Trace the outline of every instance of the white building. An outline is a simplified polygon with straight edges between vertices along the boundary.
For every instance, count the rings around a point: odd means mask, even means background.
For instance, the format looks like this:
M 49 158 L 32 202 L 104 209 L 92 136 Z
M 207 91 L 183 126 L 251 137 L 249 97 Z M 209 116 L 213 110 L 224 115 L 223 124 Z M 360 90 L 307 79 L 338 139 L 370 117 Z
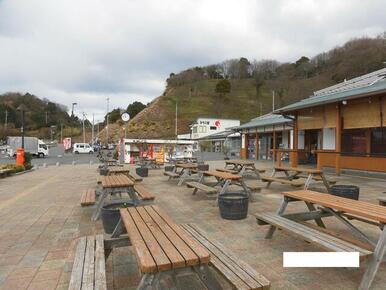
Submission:
M 194 140 L 203 138 L 204 137 L 214 134 L 220 133 L 226 131 L 227 128 L 235 127 L 236 126 L 240 126 L 240 120 L 225 119 L 205 118 L 198 118 L 196 122 L 191 125 L 191 135 L 190 139 Z

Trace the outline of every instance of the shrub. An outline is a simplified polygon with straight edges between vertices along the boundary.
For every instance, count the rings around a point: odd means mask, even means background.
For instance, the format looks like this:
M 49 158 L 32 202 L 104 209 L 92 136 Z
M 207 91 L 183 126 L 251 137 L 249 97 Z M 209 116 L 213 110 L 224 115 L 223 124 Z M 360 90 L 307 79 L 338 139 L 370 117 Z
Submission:
M 1 165 L 0 169 L 10 169 L 11 171 L 11 173 L 16 173 L 21 172 L 25 170 L 25 167 L 23 165 L 9 164 L 3 164 L 5 165 Z

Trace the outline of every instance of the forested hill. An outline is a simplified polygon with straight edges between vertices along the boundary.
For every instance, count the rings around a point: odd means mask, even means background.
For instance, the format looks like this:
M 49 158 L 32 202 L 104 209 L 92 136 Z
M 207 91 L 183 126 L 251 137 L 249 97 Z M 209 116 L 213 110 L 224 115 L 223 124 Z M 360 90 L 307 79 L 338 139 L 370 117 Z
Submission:
M 129 122 L 129 137 L 152 138 L 159 138 L 174 137 L 175 127 L 175 107 L 177 101 L 178 107 L 178 134 L 189 132 L 189 125 L 198 117 L 210 117 L 239 119 L 243 122 L 272 110 L 272 91 L 275 90 L 277 108 L 310 96 L 314 91 L 363 74 L 385 67 L 386 55 L 386 32 L 377 38 L 362 38 L 349 41 L 344 45 L 314 56 L 300 56 L 295 63 L 280 63 L 274 60 L 249 60 L 245 58 L 227 60 L 222 63 L 188 69 L 177 74 L 171 73 L 167 81 L 167 86 L 163 95 L 157 98 L 145 109 Z M 216 85 L 223 79 L 229 80 L 231 88 L 229 93 L 216 90 Z
M 3 139 L 7 135 L 16 135 L 20 134 L 21 120 L 21 114 L 16 110 L 21 103 L 27 106 L 28 110 L 25 114 L 25 122 L 26 134 L 37 136 L 44 138 L 49 136 L 49 126 L 56 126 L 60 129 L 60 123 L 67 127 L 73 125 L 77 126 L 79 121 L 77 118 L 71 118 L 67 112 L 67 108 L 63 105 L 52 102 L 46 99 L 41 99 L 29 93 L 24 94 L 18 93 L 6 93 L 1 95 L 0 96 L 0 139 Z M 7 125 L 6 130 L 5 129 L 5 124 Z

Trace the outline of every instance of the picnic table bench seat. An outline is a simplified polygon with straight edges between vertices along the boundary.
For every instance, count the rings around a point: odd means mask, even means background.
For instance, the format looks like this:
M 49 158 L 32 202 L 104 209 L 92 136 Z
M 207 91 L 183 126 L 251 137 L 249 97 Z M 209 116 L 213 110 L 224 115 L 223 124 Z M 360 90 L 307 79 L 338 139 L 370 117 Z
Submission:
M 203 191 L 207 193 L 216 193 L 217 191 L 217 189 L 201 183 L 200 182 L 192 181 L 190 182 L 186 182 L 187 187 L 194 188 L 193 195 L 199 190 Z
M 359 252 L 361 258 L 365 258 L 372 254 L 372 251 L 369 250 L 344 240 L 338 238 L 327 233 L 308 226 L 281 216 L 275 213 L 259 213 L 255 214 L 257 221 L 259 225 L 268 225 L 268 224 L 283 230 L 296 237 L 300 237 L 306 241 L 314 243 L 329 251 L 340 252 Z
M 180 174 L 175 172 L 166 171 L 163 173 L 165 176 L 169 176 L 169 179 L 174 178 L 179 178 L 180 176 Z
M 155 198 L 155 196 L 151 193 L 149 192 L 147 188 L 142 185 L 138 184 L 135 184 L 134 186 L 134 190 L 137 194 L 142 200 L 154 200 Z
M 217 171 L 230 173 L 233 174 L 237 174 L 240 173 L 236 170 L 223 168 L 216 168 Z
M 107 289 L 106 282 L 105 260 L 104 243 L 103 235 L 98 235 L 92 236 L 81 237 L 77 245 L 69 286 L 68 290 L 94 289 L 98 289 L 102 290 Z
M 90 189 L 86 189 L 82 194 L 81 199 L 81 206 L 85 206 L 94 205 L 96 200 L 96 193 L 95 189 L 88 188 Z
M 282 178 L 265 176 L 262 176 L 261 179 L 264 182 L 268 182 L 266 186 L 268 188 L 272 182 L 277 182 L 283 184 L 285 184 L 298 187 L 304 185 L 304 183 L 303 181 L 298 179 L 290 180 Z
M 270 289 L 270 282 L 262 275 L 257 272 L 249 265 L 235 256 L 235 254 L 218 242 L 210 239 L 206 233 L 194 224 L 185 224 L 181 225 L 186 232 L 187 232 L 198 242 L 207 249 L 210 254 L 210 260 L 209 264 L 213 266 L 232 286 L 235 289 Z
M 140 182 L 144 179 L 142 177 L 138 175 L 134 172 L 130 172 L 128 176 L 132 181 L 136 182 Z

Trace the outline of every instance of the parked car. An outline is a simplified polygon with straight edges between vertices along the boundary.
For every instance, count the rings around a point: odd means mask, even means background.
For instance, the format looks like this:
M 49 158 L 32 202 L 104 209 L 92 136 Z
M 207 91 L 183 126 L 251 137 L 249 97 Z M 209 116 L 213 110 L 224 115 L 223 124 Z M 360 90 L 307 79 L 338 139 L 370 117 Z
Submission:
M 93 148 L 87 143 L 75 143 L 73 147 L 73 153 L 75 154 L 79 154 L 84 153 L 93 154 L 94 152 Z

